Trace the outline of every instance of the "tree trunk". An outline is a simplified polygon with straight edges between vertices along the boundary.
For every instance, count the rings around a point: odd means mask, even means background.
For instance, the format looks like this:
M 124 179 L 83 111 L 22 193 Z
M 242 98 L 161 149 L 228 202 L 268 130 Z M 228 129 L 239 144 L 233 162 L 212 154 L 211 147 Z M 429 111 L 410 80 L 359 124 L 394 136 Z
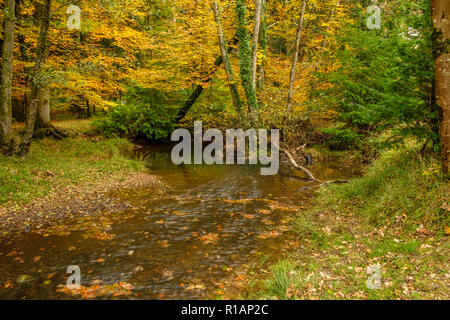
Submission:
M 50 114 L 50 87 L 46 87 L 39 90 L 38 112 L 37 115 L 38 115 L 37 120 L 36 127 L 40 129 L 44 128 L 48 128 L 52 127 L 51 123 Z
M 247 27 L 248 23 L 247 18 L 247 6 L 245 0 L 236 0 L 236 7 L 238 26 L 237 32 L 239 40 L 239 48 L 240 70 L 241 81 L 246 95 L 252 126 L 255 126 L 256 122 L 256 111 L 258 108 L 258 104 L 256 96 L 256 91 L 252 83 L 252 51 L 250 45 L 250 36 Z
M 21 15 L 21 8 L 24 0 L 16 0 L 16 15 L 18 24 L 20 27 L 17 34 L 18 43 L 22 61 L 27 62 L 31 62 L 32 60 L 30 56 L 27 52 L 27 44 L 25 35 L 25 31 L 27 28 L 25 21 L 27 15 Z M 23 97 L 20 104 L 19 103 L 13 104 L 13 116 L 16 120 L 21 121 L 25 121 L 27 111 L 26 111 L 30 104 L 30 92 L 24 92 Z M 24 66 L 24 75 L 26 83 L 26 88 L 29 88 L 31 86 L 30 81 L 30 77 L 32 68 L 28 66 Z M 41 8 L 36 2 L 34 5 L 37 12 L 35 15 L 39 15 Z
M 257 68 L 257 92 L 262 92 L 264 88 L 265 80 L 264 68 L 266 52 L 267 44 L 267 31 L 266 4 L 266 0 L 262 0 L 262 10 L 261 16 L 262 14 L 261 22 L 259 38 L 259 44 L 260 50 L 263 55 L 263 59 Z
M 89 101 L 89 99 L 86 99 L 86 114 L 87 118 L 90 118 L 92 114 L 91 113 L 91 109 Z
M 46 86 L 39 89 L 38 98 L 38 102 L 36 122 L 34 132 L 34 137 L 52 137 L 58 139 L 62 139 L 68 136 L 67 134 L 53 126 L 51 123 L 51 117 L 50 113 L 51 109 L 50 102 L 50 87 Z
M 15 0 L 5 0 L 4 15 L 4 39 L 2 47 L 2 59 L 1 66 L 2 70 L 0 88 L 0 148 L 3 149 L 8 143 L 11 128 L 12 114 L 12 98 L 11 98 L 13 74 L 13 54 L 14 40 L 15 18 Z
M 449 176 L 450 158 L 450 2 L 447 0 L 432 0 L 432 8 L 433 36 L 433 47 L 435 62 L 436 100 L 442 111 L 441 128 L 442 158 L 443 168 L 444 175 Z
M 241 110 L 242 104 L 234 77 L 234 75 L 226 47 L 226 40 L 225 35 L 223 31 L 222 26 L 220 14 L 220 9 L 216 0 L 214 0 L 212 6 L 213 12 L 214 10 L 215 20 L 217 24 L 218 32 L 219 44 L 222 58 L 225 72 L 226 72 L 227 79 L 231 94 L 234 106 L 236 111 L 240 112 Z
M 44 63 L 45 63 L 48 44 L 48 35 L 50 23 L 50 16 L 51 0 L 45 0 L 42 15 L 41 25 L 36 54 L 36 59 L 33 71 L 33 80 L 31 86 L 30 105 L 27 111 L 25 130 L 19 149 L 19 155 L 24 155 L 28 153 L 31 142 L 33 136 L 36 119 L 39 100 L 39 92 L 43 84 L 41 82 L 39 78 Z
M 301 11 L 299 18 L 297 29 L 295 48 L 290 75 L 289 87 L 287 103 L 287 115 L 288 117 L 290 113 L 292 108 L 292 102 L 294 82 L 295 78 L 296 68 L 298 62 L 298 58 L 299 50 L 301 39 L 304 16 L 307 0 L 303 0 Z
M 255 18 L 253 35 L 252 44 L 252 85 L 254 90 L 256 90 L 257 70 L 257 55 L 258 51 L 259 35 L 261 22 L 262 0 L 255 0 Z

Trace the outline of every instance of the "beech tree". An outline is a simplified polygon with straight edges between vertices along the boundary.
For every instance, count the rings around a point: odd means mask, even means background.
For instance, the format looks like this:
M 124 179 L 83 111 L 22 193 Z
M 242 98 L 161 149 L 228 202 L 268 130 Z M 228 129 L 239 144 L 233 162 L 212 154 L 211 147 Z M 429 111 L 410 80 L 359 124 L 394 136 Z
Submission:
M 213 12 L 214 10 L 215 20 L 217 24 L 220 50 L 223 62 L 225 72 L 226 72 L 228 84 L 229 86 L 231 95 L 235 109 L 240 113 L 242 106 L 242 104 L 237 87 L 237 85 L 235 81 L 234 74 L 230 61 L 227 50 L 227 45 L 225 36 L 222 25 L 221 18 L 220 8 L 216 0 L 214 0 L 212 6 Z
M 1 76 L 0 93 L 0 149 L 4 150 L 7 146 L 11 129 L 12 113 L 12 100 L 11 96 L 13 76 L 13 56 L 14 40 L 15 18 L 15 0 L 5 0 L 4 11 L 4 38 L 2 48 Z
M 294 53 L 292 61 L 292 65 L 290 73 L 289 86 L 288 92 L 287 107 L 287 114 L 289 115 L 291 111 L 292 107 L 292 102 L 294 83 L 297 65 L 298 61 L 299 49 L 301 40 L 303 24 L 305 11 L 307 3 L 307 0 L 303 0 L 301 10 L 298 21 Z
M 250 44 L 250 36 L 247 27 L 248 23 L 247 14 L 247 5 L 245 0 L 236 0 L 237 24 L 237 32 L 239 40 L 239 48 L 240 70 L 242 84 L 246 95 L 251 122 L 254 127 L 256 120 L 256 112 L 258 108 L 258 104 L 256 94 L 256 89 L 253 84 L 252 57 L 252 50 Z
M 19 149 L 18 153 L 21 155 L 27 154 L 31 143 L 35 127 L 41 88 L 42 88 L 41 71 L 46 59 L 46 54 L 48 45 L 48 36 L 50 24 L 50 18 L 51 0 L 45 0 L 41 20 L 40 36 L 39 36 L 35 64 L 33 70 L 31 85 L 30 105 L 27 111 L 25 125 L 25 129 Z
M 262 6 L 261 13 L 261 21 L 259 33 L 259 48 L 262 55 L 262 61 L 258 64 L 257 69 L 257 91 L 259 92 L 263 91 L 265 81 L 264 66 L 266 58 L 267 50 L 267 19 L 266 10 L 267 12 L 266 4 L 266 0 L 262 0 L 261 5 Z

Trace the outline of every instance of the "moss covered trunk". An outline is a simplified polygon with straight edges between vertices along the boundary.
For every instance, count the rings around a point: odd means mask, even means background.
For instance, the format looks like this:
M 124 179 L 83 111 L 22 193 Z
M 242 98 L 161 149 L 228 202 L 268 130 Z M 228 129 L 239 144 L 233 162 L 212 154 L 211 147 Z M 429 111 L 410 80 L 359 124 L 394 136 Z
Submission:
M 257 67 L 257 91 L 261 93 L 264 89 L 265 79 L 264 67 L 266 55 L 267 43 L 267 31 L 266 4 L 266 0 L 262 0 L 261 21 L 260 31 L 259 38 L 259 48 L 261 53 L 263 57 Z
M 246 0 L 237 0 L 236 3 L 238 26 L 237 32 L 239 40 L 240 75 L 246 96 L 252 125 L 255 126 L 256 120 L 256 111 L 258 108 L 258 104 L 256 95 L 256 91 L 252 83 L 252 52 L 250 44 L 250 36 L 248 30 L 247 9 Z
M 40 80 L 41 76 L 42 68 L 46 60 L 48 43 L 48 35 L 50 23 L 50 16 L 51 0 L 45 0 L 42 16 L 40 33 L 38 42 L 35 65 L 33 69 L 33 80 L 31 86 L 31 100 L 30 105 L 27 111 L 25 127 L 25 132 L 22 138 L 19 150 L 19 154 L 22 155 L 28 153 L 34 131 L 39 101 L 39 96 L 43 85 Z

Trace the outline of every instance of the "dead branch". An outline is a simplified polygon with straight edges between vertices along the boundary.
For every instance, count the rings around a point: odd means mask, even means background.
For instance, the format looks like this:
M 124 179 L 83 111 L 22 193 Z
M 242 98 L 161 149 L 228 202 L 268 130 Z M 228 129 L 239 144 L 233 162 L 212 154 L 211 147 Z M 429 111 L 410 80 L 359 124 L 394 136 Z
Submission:
M 312 173 L 309 170 L 302 166 L 298 165 L 292 155 L 285 149 L 280 148 L 280 151 L 286 155 L 294 168 L 300 170 L 306 174 L 310 179 L 311 180 L 315 182 L 321 182 L 320 180 L 316 179 Z
M 288 158 L 291 164 L 294 168 L 303 172 L 309 177 L 309 179 L 315 182 L 319 183 L 319 187 L 335 183 L 348 183 L 351 181 L 345 180 L 339 180 L 325 181 L 325 182 L 318 179 L 306 168 L 297 164 L 297 163 L 291 154 L 285 149 L 280 148 L 280 151 L 285 154 Z

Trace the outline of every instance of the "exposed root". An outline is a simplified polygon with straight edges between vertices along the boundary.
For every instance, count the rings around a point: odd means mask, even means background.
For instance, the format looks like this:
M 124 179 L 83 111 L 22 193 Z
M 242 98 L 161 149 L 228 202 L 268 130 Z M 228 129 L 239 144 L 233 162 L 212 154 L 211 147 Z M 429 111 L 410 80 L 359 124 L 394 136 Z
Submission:
M 53 138 L 61 140 L 69 136 L 61 130 L 58 129 L 52 125 L 50 125 L 45 127 L 37 129 L 34 133 L 34 136 L 38 138 L 47 137 L 53 137 Z

